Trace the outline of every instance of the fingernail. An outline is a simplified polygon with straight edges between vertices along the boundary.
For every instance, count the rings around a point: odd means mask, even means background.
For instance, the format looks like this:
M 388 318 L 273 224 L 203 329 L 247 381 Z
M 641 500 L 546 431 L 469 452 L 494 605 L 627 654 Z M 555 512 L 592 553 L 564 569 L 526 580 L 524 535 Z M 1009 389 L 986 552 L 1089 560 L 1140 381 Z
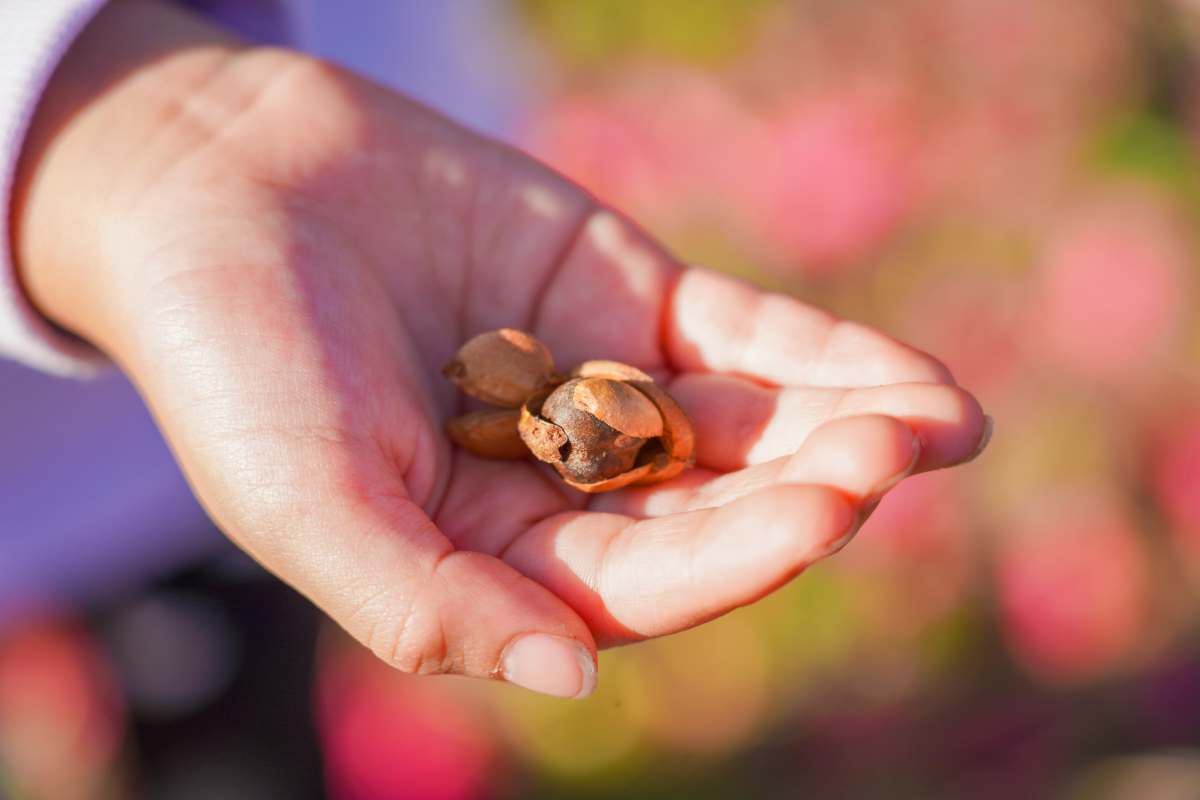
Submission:
M 923 449 L 921 441 L 915 434 L 912 440 L 912 452 L 909 462 L 900 471 L 881 482 L 863 497 L 861 506 L 867 514 L 876 507 L 885 494 L 906 478 L 910 476 L 915 469 L 920 459 Z
M 915 434 L 912 440 L 912 453 L 909 461 L 903 469 L 883 481 L 864 497 L 860 504 L 853 520 L 844 534 L 826 545 L 821 554 L 822 559 L 835 554 L 845 547 L 854 537 L 879 503 L 884 495 L 912 473 L 920 459 L 923 447 L 921 441 Z
M 538 633 L 523 635 L 509 644 L 501 658 L 501 676 L 508 682 L 536 692 L 557 697 L 580 699 L 590 696 L 596 685 L 596 667 L 590 652 L 578 642 L 567 638 Z
M 848 529 L 838 538 L 826 544 L 824 548 L 817 554 L 814 560 L 822 560 L 836 554 L 848 544 L 854 537 L 860 528 L 865 518 L 860 511 L 855 517 Z
M 966 459 L 964 463 L 968 463 L 979 457 L 987 447 L 992 437 L 994 429 L 994 419 L 989 415 L 985 415 L 983 428 L 979 442 L 974 452 Z

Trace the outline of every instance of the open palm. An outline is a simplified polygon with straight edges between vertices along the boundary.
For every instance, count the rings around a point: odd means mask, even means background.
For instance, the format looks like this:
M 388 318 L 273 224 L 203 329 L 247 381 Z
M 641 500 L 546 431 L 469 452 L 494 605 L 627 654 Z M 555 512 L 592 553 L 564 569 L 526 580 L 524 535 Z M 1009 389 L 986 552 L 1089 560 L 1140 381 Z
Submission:
M 936 361 L 877 332 L 711 272 L 682 269 L 631 224 L 522 154 L 473 135 L 403 98 L 313 61 L 275 50 L 238 55 L 147 147 L 112 194 L 115 223 L 104 244 L 117 289 L 111 315 L 128 321 L 92 333 L 137 380 L 202 502 L 228 535 L 384 658 L 405 671 L 501 677 L 553 695 L 586 695 L 594 682 L 594 648 L 672 633 L 758 599 L 843 544 L 885 490 L 909 473 L 964 462 L 981 446 L 986 422 L 977 404 Z M 528 329 L 548 345 L 564 367 L 592 357 L 619 359 L 647 370 L 663 381 L 696 423 L 698 468 L 664 484 L 589 497 L 565 488 L 536 462 L 488 462 L 451 448 L 441 424 L 466 405 L 439 369 L 467 337 L 501 325 Z

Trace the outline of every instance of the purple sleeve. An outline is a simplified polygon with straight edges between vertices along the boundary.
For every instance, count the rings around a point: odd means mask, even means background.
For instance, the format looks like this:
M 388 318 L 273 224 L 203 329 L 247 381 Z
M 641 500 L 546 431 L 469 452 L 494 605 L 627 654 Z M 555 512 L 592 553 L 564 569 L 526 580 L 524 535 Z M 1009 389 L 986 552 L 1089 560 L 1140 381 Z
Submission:
M 61 58 L 106 0 L 3 0 L 0 4 L 0 224 L 4 225 L 0 246 L 0 357 L 7 356 L 44 371 L 70 376 L 91 376 L 108 362 L 102 354 L 84 342 L 56 328 L 35 309 L 23 292 L 16 273 L 7 223 L 19 153 L 40 96 Z M 290 16 L 298 3 L 281 0 L 188 0 L 183 4 L 217 19 L 252 40 L 278 42 L 288 39 Z

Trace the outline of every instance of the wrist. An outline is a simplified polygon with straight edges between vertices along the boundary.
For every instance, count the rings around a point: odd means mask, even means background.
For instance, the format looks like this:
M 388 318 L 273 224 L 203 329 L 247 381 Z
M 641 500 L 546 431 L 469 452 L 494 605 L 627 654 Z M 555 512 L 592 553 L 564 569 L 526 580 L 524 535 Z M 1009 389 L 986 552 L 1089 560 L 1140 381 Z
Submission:
M 157 163 L 169 162 L 172 142 L 159 134 L 177 116 L 182 106 L 241 49 L 235 39 L 189 13 L 152 0 L 115 0 L 99 13 L 67 53 L 44 92 L 24 144 L 17 172 L 10 229 L 18 274 L 33 304 L 57 325 L 108 349 L 112 304 L 107 302 L 117 265 L 107 256 L 105 232 Z

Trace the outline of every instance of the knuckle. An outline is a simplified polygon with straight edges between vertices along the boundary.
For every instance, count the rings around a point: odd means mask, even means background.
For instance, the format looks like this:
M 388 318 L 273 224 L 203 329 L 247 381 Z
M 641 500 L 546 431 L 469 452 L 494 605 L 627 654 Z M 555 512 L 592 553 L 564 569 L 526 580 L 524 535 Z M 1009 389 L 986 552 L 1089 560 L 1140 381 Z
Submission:
M 435 595 L 439 585 L 439 573 L 458 551 L 448 550 L 428 566 L 427 578 L 421 581 L 418 588 L 404 596 L 396 589 L 385 589 L 370 596 L 358 606 L 351 618 L 355 628 L 347 628 L 379 658 L 392 667 L 404 673 L 426 675 L 464 672 L 461 661 L 452 651 L 450 639 L 443 621 L 442 607 Z
M 446 636 L 435 614 L 429 614 L 416 605 L 403 614 L 388 610 L 376 602 L 358 614 L 357 630 L 350 630 L 375 656 L 399 671 L 409 674 L 444 674 L 454 671 L 448 652 Z
M 880 413 L 869 413 L 860 415 L 831 420 L 824 430 L 824 435 L 831 438 L 840 436 L 847 431 L 860 432 L 874 439 L 893 436 L 910 430 L 906 424 L 892 416 Z

